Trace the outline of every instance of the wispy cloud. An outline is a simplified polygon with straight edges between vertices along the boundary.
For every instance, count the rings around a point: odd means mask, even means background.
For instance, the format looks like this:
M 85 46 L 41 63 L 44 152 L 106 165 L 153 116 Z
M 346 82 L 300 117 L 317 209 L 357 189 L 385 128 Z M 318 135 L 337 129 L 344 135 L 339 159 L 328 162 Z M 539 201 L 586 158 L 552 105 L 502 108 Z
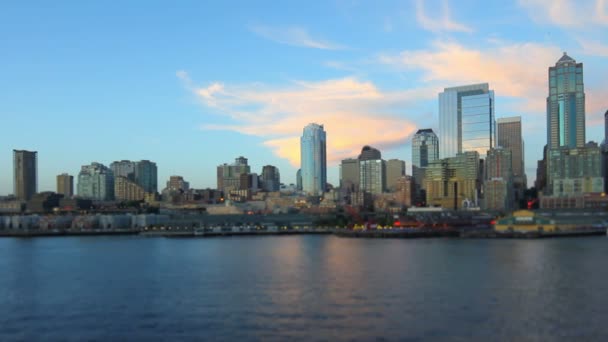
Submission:
M 464 24 L 456 22 L 451 19 L 451 14 L 448 0 L 442 0 L 441 12 L 437 17 L 432 17 L 427 14 L 425 10 L 425 0 L 416 0 L 416 18 L 421 27 L 429 31 L 435 32 L 450 31 L 465 32 L 470 33 L 474 31 L 472 28 Z
M 313 38 L 306 29 L 299 27 L 291 26 L 293 27 L 272 27 L 255 25 L 250 27 L 250 31 L 262 37 L 278 43 L 294 46 L 328 50 L 335 50 L 344 49 L 344 46 L 318 38 Z
M 524 8 L 536 22 L 547 23 L 561 27 L 568 28 L 583 28 L 588 29 L 592 26 L 608 26 L 608 2 L 605 0 L 518 0 L 520 7 Z
M 276 155 L 289 160 L 295 166 L 299 165 L 300 157 L 299 137 L 304 126 L 311 122 L 323 123 L 328 133 L 328 161 L 335 163 L 345 158 L 356 156 L 364 144 L 371 144 L 380 148 L 390 148 L 406 142 L 417 127 L 407 114 L 406 108 L 413 103 L 422 99 L 433 99 L 436 95 L 437 89 L 429 88 L 401 91 L 382 91 L 371 82 L 351 77 L 314 82 L 294 81 L 287 85 L 279 87 L 270 87 L 259 84 L 247 85 L 224 85 L 216 83 L 194 89 L 195 93 L 205 106 L 217 109 L 231 121 L 227 124 L 203 125 L 202 130 L 228 130 L 261 137 L 265 140 L 264 145 L 272 149 Z
M 383 55 L 379 57 L 380 62 L 388 64 L 403 70 L 418 71 L 422 72 L 422 81 L 445 86 L 487 82 L 501 96 L 511 97 L 521 100 L 521 106 L 517 109 L 540 113 L 544 112 L 545 105 L 547 74 L 547 68 L 554 63 L 562 54 L 557 47 L 533 43 L 515 43 L 489 47 L 485 49 L 470 48 L 454 42 L 446 41 L 435 41 L 430 48 L 425 50 L 406 50 L 397 55 Z
M 608 45 L 605 44 L 598 40 L 587 39 L 579 38 L 578 41 L 582 48 L 584 54 L 595 56 L 608 57 Z

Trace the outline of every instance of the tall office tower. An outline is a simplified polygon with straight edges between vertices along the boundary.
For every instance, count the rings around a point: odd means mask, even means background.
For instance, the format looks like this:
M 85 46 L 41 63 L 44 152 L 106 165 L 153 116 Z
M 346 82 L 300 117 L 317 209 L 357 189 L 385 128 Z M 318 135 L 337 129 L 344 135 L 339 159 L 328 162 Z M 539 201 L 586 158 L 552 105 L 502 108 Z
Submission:
M 559 59 L 554 67 L 549 67 L 549 95 L 547 98 L 547 141 L 550 150 L 562 147 L 576 148 L 585 146 L 585 98 L 583 78 L 583 63 L 578 63 L 564 52 L 564 55 Z
M 30 200 L 35 193 L 37 193 L 37 151 L 13 150 L 14 174 L 14 194 L 18 200 Z
M 280 190 L 280 176 L 279 169 L 276 167 L 271 165 L 263 166 L 261 178 L 262 178 L 262 187 L 264 191 L 271 192 L 275 192 Z
M 364 146 L 359 157 L 359 173 L 360 191 L 375 194 L 380 194 L 384 192 L 386 188 L 386 162 L 382 160 L 380 151 L 369 146 Z
M 412 141 L 412 174 L 414 182 L 414 187 L 413 192 L 417 202 L 422 202 L 424 197 L 421 191 L 424 190 L 424 169 L 432 162 L 439 158 L 439 141 L 432 129 L 420 129 L 415 134 Z
M 58 194 L 62 194 L 67 198 L 72 197 L 74 194 L 73 180 L 73 176 L 66 173 L 57 176 L 57 192 Z
M 250 167 L 247 158 L 241 157 L 235 158 L 234 164 L 222 164 L 217 167 L 217 189 L 224 192 L 227 197 L 230 191 L 239 190 L 241 187 L 240 180 L 241 182 L 241 174 L 250 174 Z
M 396 191 L 397 187 L 398 179 L 406 175 L 405 168 L 406 170 L 406 165 L 405 161 L 397 159 L 391 159 L 386 162 L 386 186 L 387 190 L 392 191 Z
M 481 157 L 485 157 L 486 152 L 495 146 L 495 126 L 494 91 L 489 89 L 488 83 L 479 84 L 448 88 L 439 94 L 439 158 L 455 157 L 458 153 L 470 151 L 477 151 Z
M 512 155 L 512 164 L 513 184 L 515 188 L 514 197 L 514 201 L 519 202 L 524 196 L 524 192 L 527 186 L 527 178 L 525 174 L 524 147 L 522 136 L 522 132 L 521 117 L 515 117 L 501 118 L 497 119 L 497 146 L 510 150 Z
M 511 210 L 514 206 L 514 200 L 512 163 L 512 150 L 507 148 L 497 147 L 488 151 L 484 165 L 484 209 L 495 210 Z
M 93 162 L 91 165 L 86 165 L 82 166 L 78 178 L 77 190 L 78 196 L 88 199 L 104 201 L 114 199 L 114 176 L 112 170 L 100 163 Z
M 326 140 L 326 133 L 323 126 L 312 122 L 303 129 L 303 134 L 301 138 L 301 163 L 302 185 L 303 191 L 310 195 L 320 196 L 326 191 L 327 175 Z
M 115 177 L 124 177 L 142 187 L 146 193 L 156 193 L 158 188 L 157 183 L 157 167 L 155 163 L 148 160 L 135 161 L 124 160 L 120 161 L 116 161 L 110 164 L 110 167 Z
M 352 158 L 342 160 L 340 167 L 340 188 L 352 192 L 358 191 L 359 187 L 359 160 Z

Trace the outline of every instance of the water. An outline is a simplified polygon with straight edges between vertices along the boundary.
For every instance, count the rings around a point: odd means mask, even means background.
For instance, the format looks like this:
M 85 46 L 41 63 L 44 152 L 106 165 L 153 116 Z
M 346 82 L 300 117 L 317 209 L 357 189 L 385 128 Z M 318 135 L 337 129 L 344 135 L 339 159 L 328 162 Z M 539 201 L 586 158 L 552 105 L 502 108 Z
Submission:
M 66 237 L 62 238 L 0 239 L 0 341 L 59 340 L 63 341 L 178 340 L 412 340 L 519 340 L 608 340 L 608 275 L 605 271 L 608 260 L 608 239 L 601 237 L 544 240 L 352 239 L 329 236 L 289 236 L 192 239 L 145 238 L 134 237 Z

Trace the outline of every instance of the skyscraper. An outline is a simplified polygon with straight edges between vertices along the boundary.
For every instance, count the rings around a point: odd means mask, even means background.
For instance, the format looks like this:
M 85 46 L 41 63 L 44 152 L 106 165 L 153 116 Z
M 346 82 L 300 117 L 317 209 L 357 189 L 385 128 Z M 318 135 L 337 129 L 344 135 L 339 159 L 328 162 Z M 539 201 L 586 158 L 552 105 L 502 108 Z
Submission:
M 527 181 L 525 173 L 524 160 L 524 148 L 522 136 L 522 132 L 521 117 L 515 117 L 501 118 L 497 119 L 497 146 L 507 149 L 511 151 L 513 182 L 515 189 L 514 195 L 516 201 L 523 199 L 523 195 L 527 185 Z
M 479 84 L 448 88 L 439 94 L 439 154 L 440 158 L 454 157 L 459 153 L 470 151 L 477 151 L 483 158 L 488 150 L 495 146 L 495 136 L 494 91 L 489 89 L 488 83 Z
M 20 200 L 30 200 L 37 191 L 37 151 L 13 150 L 14 164 L 14 195 Z
M 58 194 L 62 194 L 67 198 L 72 197 L 74 194 L 73 180 L 73 176 L 66 173 L 57 176 L 57 192 Z
M 484 163 L 484 208 L 494 210 L 504 210 L 513 209 L 514 201 L 512 162 L 512 150 L 507 148 L 498 147 L 489 150 Z
M 267 165 L 263 167 L 261 176 L 262 180 L 262 186 L 265 191 L 271 192 L 275 192 L 280 190 L 280 176 L 279 169 L 276 167 L 271 165 Z
M 303 134 L 301 138 L 301 163 L 302 185 L 303 191 L 310 195 L 321 195 L 325 192 L 327 179 L 326 143 L 326 133 L 323 126 L 312 122 L 303 129 Z
M 345 190 L 354 191 L 358 191 L 359 187 L 359 160 L 355 158 L 343 159 L 340 166 L 340 187 Z
M 386 162 L 382 160 L 380 151 L 370 146 L 364 146 L 359 157 L 359 186 L 361 191 L 373 194 L 380 194 L 386 190 Z
M 585 146 L 585 98 L 583 78 L 583 63 L 578 63 L 564 52 L 563 56 L 558 60 L 554 67 L 549 67 L 549 95 L 547 98 L 547 141 L 550 150 L 562 147 L 567 147 L 572 148 Z

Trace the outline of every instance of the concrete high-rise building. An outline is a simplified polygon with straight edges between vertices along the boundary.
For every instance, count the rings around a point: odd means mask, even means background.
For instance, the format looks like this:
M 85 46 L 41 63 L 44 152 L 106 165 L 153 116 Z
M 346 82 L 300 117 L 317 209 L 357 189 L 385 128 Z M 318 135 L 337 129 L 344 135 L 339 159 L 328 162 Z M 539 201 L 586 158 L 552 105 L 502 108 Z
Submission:
M 248 162 L 247 158 L 241 156 L 237 158 L 233 164 L 225 164 L 217 166 L 217 186 L 218 190 L 223 191 L 226 196 L 228 195 L 230 191 L 237 190 L 241 189 L 241 174 L 249 174 L 251 171 Z
M 340 166 L 340 188 L 351 192 L 355 192 L 359 190 L 359 160 L 355 158 L 343 159 Z
M 114 199 L 114 176 L 111 169 L 100 163 L 93 162 L 91 165 L 86 165 L 82 166 L 78 177 L 77 192 L 78 196 L 87 199 L 105 201 Z
M 397 178 L 396 193 L 396 201 L 404 207 L 410 207 L 412 204 L 413 179 L 411 176 L 410 176 L 405 175 Z
M 396 191 L 397 187 L 398 180 L 402 177 L 406 175 L 406 165 L 405 161 L 397 159 L 391 159 L 386 162 L 386 186 L 387 190 L 392 191 Z
M 382 194 L 386 189 L 386 162 L 382 160 L 380 151 L 370 146 L 364 146 L 358 159 L 359 165 L 359 187 L 360 191 L 375 194 Z
M 514 192 L 514 201 L 518 202 L 523 199 L 525 190 L 527 186 L 527 178 L 525 172 L 525 168 L 524 143 L 522 137 L 522 130 L 521 117 L 497 118 L 497 146 L 510 150 L 512 155 L 512 168 Z
M 514 200 L 512 163 L 512 150 L 507 148 L 497 147 L 488 151 L 484 165 L 484 193 L 483 208 L 491 210 L 511 210 L 514 206 Z
M 17 199 L 25 201 L 30 200 L 33 195 L 37 193 L 37 151 L 13 150 L 14 181 L 14 194 Z
M 480 156 L 485 157 L 486 152 L 495 146 L 496 130 L 495 126 L 494 91 L 489 89 L 488 83 L 446 88 L 439 95 L 439 158 L 455 157 L 459 152 L 476 151 Z
M 74 195 L 73 176 L 66 173 L 62 173 L 64 174 L 57 175 L 56 180 L 57 178 L 57 192 L 58 194 L 62 194 L 66 198 L 72 197 Z
M 189 182 L 185 181 L 183 177 L 181 176 L 170 176 L 169 181 L 166 182 L 166 189 L 170 191 L 185 191 L 183 192 L 190 190 L 190 186 Z
M 296 173 L 296 187 L 297 191 L 301 191 L 303 190 L 302 185 L 302 174 L 301 169 L 298 169 Z
M 156 164 L 148 160 L 135 161 L 123 160 L 121 161 L 116 161 L 110 164 L 110 167 L 115 177 L 124 177 L 132 181 L 142 187 L 146 193 L 156 193 L 158 189 L 157 168 Z
M 562 56 L 553 67 L 549 67 L 549 95 L 547 98 L 547 142 L 550 150 L 562 147 L 576 148 L 584 147 L 585 143 L 585 98 L 583 78 L 583 63 L 578 63 L 564 52 Z
M 271 165 L 267 165 L 263 167 L 261 176 L 262 180 L 262 187 L 264 191 L 271 192 L 275 192 L 280 190 L 280 173 L 278 168 Z
M 602 172 L 604 179 L 604 192 L 608 194 L 608 109 L 604 115 L 605 135 L 603 141 L 601 145 L 602 155 Z
M 326 133 L 323 126 L 312 122 L 303 129 L 303 134 L 301 138 L 301 163 L 302 187 L 303 191 L 310 195 L 321 196 L 325 192 L 327 183 L 327 168 L 326 145 Z

